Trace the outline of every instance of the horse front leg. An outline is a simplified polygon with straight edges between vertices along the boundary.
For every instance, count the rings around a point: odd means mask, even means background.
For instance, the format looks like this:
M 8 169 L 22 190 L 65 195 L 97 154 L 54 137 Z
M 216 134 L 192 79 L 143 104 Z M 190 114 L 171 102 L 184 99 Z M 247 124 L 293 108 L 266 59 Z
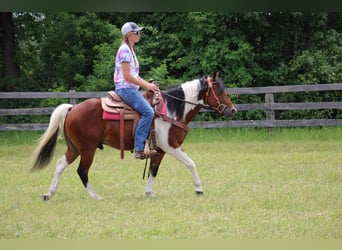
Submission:
M 145 188 L 145 194 L 150 197 L 154 197 L 155 195 L 155 193 L 153 191 L 153 186 L 154 180 L 157 175 L 160 164 L 165 154 L 166 153 L 162 151 L 158 151 L 158 153 L 151 158 L 151 160 L 149 170 L 149 174 L 147 184 Z
M 203 193 L 203 189 L 199 175 L 198 176 L 196 165 L 192 159 L 185 153 L 181 147 L 177 147 L 179 148 L 172 148 L 167 151 L 167 153 L 168 153 L 174 157 L 176 159 L 182 163 L 190 170 L 195 187 L 195 191 L 197 195 L 202 195 Z
M 155 192 L 154 194 L 153 187 L 154 179 L 155 177 L 151 175 L 149 175 L 147 183 L 145 189 L 145 195 L 149 197 L 155 197 Z

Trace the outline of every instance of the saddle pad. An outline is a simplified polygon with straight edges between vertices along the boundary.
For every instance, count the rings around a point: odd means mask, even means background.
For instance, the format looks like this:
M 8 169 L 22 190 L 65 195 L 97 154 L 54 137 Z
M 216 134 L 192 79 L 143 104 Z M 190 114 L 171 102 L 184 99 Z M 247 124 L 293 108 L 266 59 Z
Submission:
M 103 111 L 102 118 L 105 120 L 120 120 L 120 114 L 118 113 L 112 113 L 105 111 Z
M 164 99 L 162 95 L 160 95 L 160 104 L 161 108 L 160 106 L 160 111 L 159 111 L 162 115 L 166 115 L 167 111 L 166 112 L 166 107 Z
M 120 119 L 120 113 L 113 113 L 103 110 L 102 117 L 102 119 L 107 120 L 115 120 L 119 121 Z M 137 122 L 140 118 L 140 114 L 135 111 L 126 113 L 124 113 L 123 119 L 126 120 L 134 120 L 134 122 Z

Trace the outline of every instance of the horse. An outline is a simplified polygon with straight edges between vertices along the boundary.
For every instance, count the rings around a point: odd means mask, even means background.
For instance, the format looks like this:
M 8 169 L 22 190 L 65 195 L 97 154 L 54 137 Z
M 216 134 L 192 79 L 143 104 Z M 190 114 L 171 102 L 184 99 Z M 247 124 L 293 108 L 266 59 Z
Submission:
M 76 105 L 64 104 L 57 106 L 51 115 L 48 127 L 39 139 L 36 147 L 32 154 L 33 165 L 31 170 L 39 170 L 49 165 L 54 154 L 57 140 L 64 136 L 67 148 L 64 154 L 57 162 L 51 185 L 48 190 L 42 197 L 44 201 L 50 200 L 56 192 L 63 171 L 80 156 L 77 172 L 86 190 L 91 198 L 98 200 L 103 198 L 95 192 L 89 181 L 88 174 L 97 148 L 103 149 L 104 145 L 120 150 L 119 121 L 104 120 L 102 116 L 103 110 L 101 106 L 101 100 L 97 98 L 90 98 Z M 160 91 L 167 111 L 165 115 L 156 114 L 154 120 L 155 140 L 157 147 L 157 153 L 151 157 L 149 166 L 147 183 L 145 189 L 145 195 L 154 197 L 153 184 L 158 172 L 159 167 L 165 154 L 169 154 L 182 163 L 190 170 L 195 188 L 195 192 L 199 195 L 203 194 L 203 188 L 194 162 L 181 147 L 188 131 L 188 124 L 192 121 L 202 108 L 212 109 L 228 118 L 234 115 L 238 111 L 225 91 L 225 84 L 216 71 L 213 76 L 207 76 L 185 82 L 167 90 Z M 134 146 L 133 123 L 125 122 L 124 150 L 132 150 Z

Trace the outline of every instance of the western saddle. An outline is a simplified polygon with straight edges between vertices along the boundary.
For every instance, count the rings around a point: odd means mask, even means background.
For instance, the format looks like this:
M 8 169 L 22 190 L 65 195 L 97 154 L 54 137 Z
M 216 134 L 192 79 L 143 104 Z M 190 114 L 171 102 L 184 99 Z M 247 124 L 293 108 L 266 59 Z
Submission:
M 103 110 L 103 118 L 113 120 L 119 120 L 120 126 L 120 156 L 122 160 L 124 157 L 124 151 L 125 147 L 124 143 L 125 127 L 125 120 L 133 120 L 133 137 L 135 132 L 136 126 L 140 118 L 140 114 L 131 107 L 124 102 L 117 93 L 113 91 L 109 91 L 107 96 L 101 98 L 101 103 Z M 148 90 L 142 94 L 150 104 L 154 110 L 160 109 L 160 93 Z M 157 148 L 156 143 L 155 133 L 154 126 L 154 122 L 152 122 L 149 135 L 146 141 L 145 146 L 145 153 L 148 154 L 149 150 Z

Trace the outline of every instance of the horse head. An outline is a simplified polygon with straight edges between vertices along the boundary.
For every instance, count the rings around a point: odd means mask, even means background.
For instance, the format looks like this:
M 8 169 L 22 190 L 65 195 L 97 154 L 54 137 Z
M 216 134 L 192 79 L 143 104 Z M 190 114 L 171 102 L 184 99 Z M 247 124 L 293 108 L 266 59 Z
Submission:
M 225 85 L 223 81 L 219 76 L 219 72 L 218 71 L 214 73 L 212 77 L 211 76 L 207 76 L 204 80 L 205 85 L 203 91 L 203 100 L 204 104 L 208 106 L 212 109 L 228 118 L 234 115 L 237 111 L 236 107 L 234 105 L 225 90 Z

